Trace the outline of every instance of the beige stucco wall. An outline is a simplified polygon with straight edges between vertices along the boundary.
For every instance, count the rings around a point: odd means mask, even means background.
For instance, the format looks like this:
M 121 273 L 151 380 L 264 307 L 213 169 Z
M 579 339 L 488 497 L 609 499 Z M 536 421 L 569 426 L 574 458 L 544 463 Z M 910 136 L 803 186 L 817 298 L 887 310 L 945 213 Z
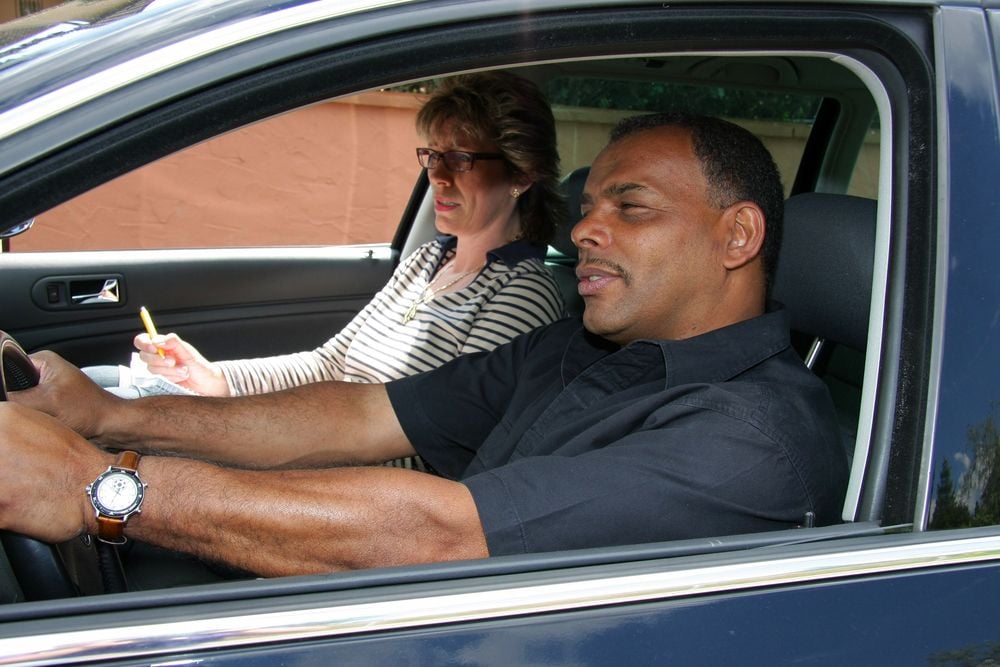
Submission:
M 124 176 L 37 217 L 34 231 L 11 240 L 11 251 L 365 243 L 390 241 L 419 170 L 413 151 L 418 142 L 413 120 L 422 100 L 411 94 L 381 92 L 320 104 L 262 122 L 206 142 Z M 609 129 L 623 114 L 609 111 L 556 107 L 556 114 L 564 173 L 591 162 L 605 142 Z M 771 123 L 747 123 L 770 148 L 789 186 L 809 126 Z M 860 172 L 874 175 L 877 164 L 876 142 Z M 867 184 L 856 193 L 874 197 L 874 185 Z
M 559 128 L 559 148 L 565 174 L 578 166 L 590 164 L 606 140 L 611 127 L 627 113 L 588 109 L 573 109 L 556 107 L 555 111 Z M 792 183 L 812 125 L 804 124 L 752 121 L 736 121 L 762 139 L 774 158 L 781 174 L 787 195 Z M 873 133 L 863 148 L 850 189 L 850 194 L 873 198 L 877 196 L 878 162 L 878 135 Z

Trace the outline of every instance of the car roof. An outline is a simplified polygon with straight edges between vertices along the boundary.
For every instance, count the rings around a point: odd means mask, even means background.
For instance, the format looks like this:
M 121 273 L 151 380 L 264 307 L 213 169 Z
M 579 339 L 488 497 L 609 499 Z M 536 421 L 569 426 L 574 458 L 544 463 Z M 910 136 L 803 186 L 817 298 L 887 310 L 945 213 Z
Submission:
M 163 52 L 173 45 L 191 44 L 211 34 L 216 48 L 224 48 L 245 39 L 336 16 L 409 3 L 413 0 L 340 0 L 313 2 L 290 0 L 276 3 L 263 0 L 103 0 L 93 3 L 68 3 L 0 26 L 0 109 L 8 108 L 116 66 L 134 64 L 142 54 L 161 53 L 158 65 L 165 69 L 183 60 L 180 55 Z M 143 65 L 153 70 L 157 65 L 146 61 Z M 142 76 L 143 72 L 134 72 L 133 76 Z M 197 51 L 187 48 L 192 55 Z
M 101 0 L 85 3 L 67 3 L 0 25 L 0 111 L 117 65 L 134 62 L 141 54 L 159 52 L 172 44 L 188 43 L 214 33 L 217 49 L 232 45 L 234 40 L 246 39 L 337 16 L 359 14 L 402 5 L 430 4 L 416 0 L 289 0 L 278 2 L 261 0 Z M 441 3 L 455 8 L 456 21 L 474 14 L 480 17 L 561 8 L 644 4 L 625 0 L 479 0 L 473 12 L 469 3 Z M 839 4 L 882 6 L 953 6 L 1000 7 L 1000 0 L 848 0 Z M 806 0 L 805 4 L 826 5 L 822 0 Z M 763 0 L 751 0 L 748 4 L 774 4 Z M 172 66 L 165 56 L 160 66 Z

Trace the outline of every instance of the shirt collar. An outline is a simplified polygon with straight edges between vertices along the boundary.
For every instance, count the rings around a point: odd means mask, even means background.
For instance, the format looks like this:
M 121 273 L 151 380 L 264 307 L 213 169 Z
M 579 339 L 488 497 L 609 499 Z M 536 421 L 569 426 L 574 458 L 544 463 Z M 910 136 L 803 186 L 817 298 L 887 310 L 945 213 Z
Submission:
M 637 359 L 645 358 L 647 364 L 657 359 L 661 359 L 665 372 L 664 383 L 666 388 L 697 382 L 723 382 L 731 379 L 780 352 L 790 345 L 789 322 L 787 313 L 780 305 L 770 304 L 768 313 L 691 338 L 680 340 L 638 340 L 621 347 L 587 331 L 582 325 L 565 349 L 562 362 L 563 383 L 567 383 L 587 368 L 605 358 L 614 355 Z
M 504 262 L 508 267 L 512 267 L 527 259 L 544 259 L 547 251 L 546 246 L 536 245 L 524 239 L 517 239 L 488 252 L 487 255 L 490 261 L 498 260 Z M 435 239 L 442 247 L 442 257 L 457 246 L 457 237 L 452 235 L 438 234 Z
M 732 379 L 790 346 L 789 321 L 787 313 L 783 308 L 688 339 L 676 341 L 655 341 L 662 351 L 668 372 L 666 386 L 675 386 L 692 382 L 722 382 Z

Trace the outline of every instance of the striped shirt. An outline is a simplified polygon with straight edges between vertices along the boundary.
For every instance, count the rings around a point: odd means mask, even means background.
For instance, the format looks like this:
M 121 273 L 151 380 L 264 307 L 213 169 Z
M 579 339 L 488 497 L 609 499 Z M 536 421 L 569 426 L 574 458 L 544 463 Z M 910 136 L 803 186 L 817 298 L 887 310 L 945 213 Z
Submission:
M 319 381 L 336 380 L 380 384 L 434 368 L 463 353 L 488 351 L 518 335 L 561 318 L 564 313 L 563 299 L 551 272 L 544 266 L 544 249 L 518 240 L 488 253 L 488 263 L 467 286 L 457 291 L 438 295 L 425 303 L 419 304 L 414 317 L 404 324 L 405 313 L 420 299 L 439 267 L 455 254 L 456 237 L 441 236 L 419 248 L 402 261 L 386 285 L 342 331 L 315 350 L 266 358 L 218 362 L 233 396 L 264 393 Z

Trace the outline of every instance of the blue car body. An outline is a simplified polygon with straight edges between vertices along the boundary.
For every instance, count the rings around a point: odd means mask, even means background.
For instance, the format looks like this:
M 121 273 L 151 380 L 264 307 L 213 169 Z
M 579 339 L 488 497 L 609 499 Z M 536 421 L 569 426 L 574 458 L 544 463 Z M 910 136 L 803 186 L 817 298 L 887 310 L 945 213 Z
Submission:
M 992 508 L 992 467 L 1000 467 L 994 408 L 1000 396 L 1000 227 L 998 69 L 1000 4 L 937 1 L 847 2 L 652 3 L 599 0 L 360 2 L 177 1 L 124 3 L 117 14 L 56 21 L 45 36 L 0 33 L 0 226 L 5 230 L 134 167 L 248 122 L 330 97 L 471 69 L 661 55 L 817 54 L 849 65 L 876 99 L 882 136 L 876 276 L 853 476 L 842 525 L 768 533 L 305 577 L 237 581 L 0 605 L 0 664 L 210 664 L 214 665 L 411 664 L 993 664 L 1000 656 L 1000 518 Z M 28 310 L 12 294 L 41 258 L 3 252 L 0 265 L 0 325 L 34 350 L 60 342 L 87 317 Z M 949 520 L 941 508 L 958 504 L 960 517 Z

